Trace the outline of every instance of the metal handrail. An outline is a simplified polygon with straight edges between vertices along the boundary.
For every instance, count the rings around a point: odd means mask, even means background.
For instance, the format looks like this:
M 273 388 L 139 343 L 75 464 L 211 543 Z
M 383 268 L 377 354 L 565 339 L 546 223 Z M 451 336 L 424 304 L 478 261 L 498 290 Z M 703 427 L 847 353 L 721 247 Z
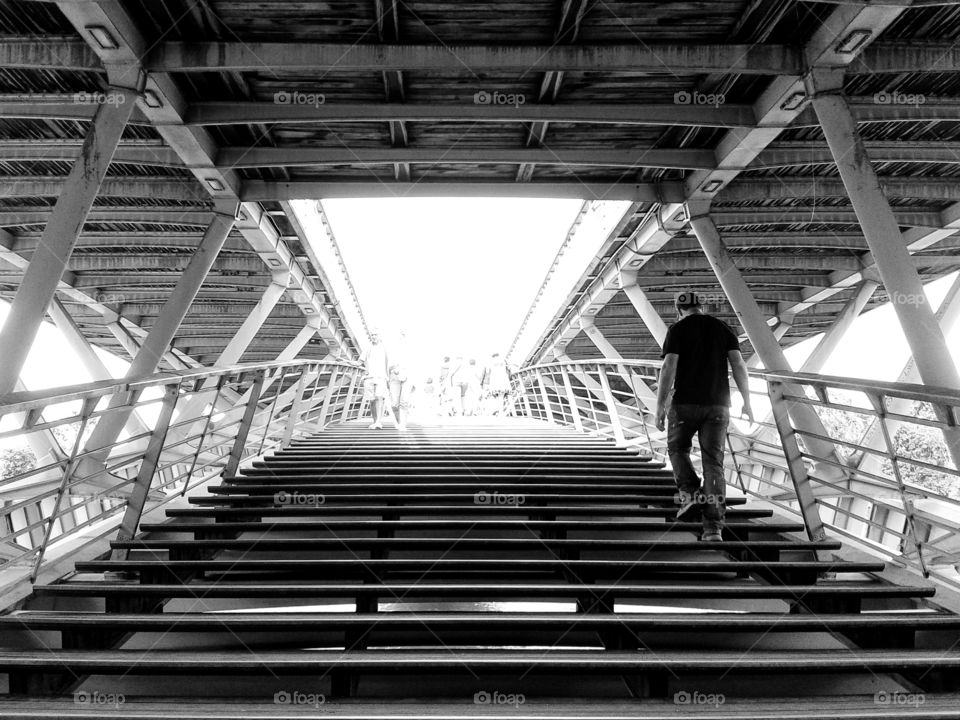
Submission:
M 14 427 L 0 432 L 0 438 L 38 438 L 57 427 L 74 428 L 77 433 L 69 452 L 59 447 L 52 462 L 0 479 L 0 492 L 10 499 L 0 509 L 4 529 L 0 532 L 0 570 L 37 577 L 49 548 L 100 521 L 118 530 L 118 537 L 134 537 L 142 515 L 221 474 L 232 473 L 249 458 L 286 444 L 296 435 L 320 430 L 334 420 L 353 419 L 363 407 L 353 390 L 363 371 L 356 362 L 294 360 L 158 373 L 142 377 L 91 382 L 73 386 L 11 393 L 0 399 L 0 420 L 14 416 Z M 82 430 L 94 421 L 104 422 L 114 413 L 130 413 L 153 405 L 159 416 L 144 430 L 121 437 L 121 432 L 96 447 L 87 447 Z M 115 396 L 124 400 L 110 408 L 106 402 Z
M 876 382 L 816 374 L 750 370 L 751 394 L 780 412 L 776 423 L 758 416 L 749 429 L 730 422 L 725 459 L 730 493 L 750 495 L 804 520 L 809 537 L 826 529 L 860 544 L 869 551 L 960 590 L 960 542 L 950 538 L 960 537 L 960 500 L 904 478 L 904 468 L 922 469 L 959 483 L 960 471 L 910 456 L 896 446 L 886 423 L 908 424 L 927 430 L 953 431 L 960 420 L 960 391 L 906 383 Z M 523 367 L 514 378 L 512 397 L 516 413 L 567 425 L 616 440 L 620 445 L 635 447 L 647 455 L 666 460 L 666 434 L 653 428 L 653 392 L 642 398 L 636 390 L 649 391 L 663 362 L 656 360 L 590 359 L 545 363 Z M 852 440 L 826 430 L 795 425 L 789 414 L 803 404 L 818 414 L 829 409 L 849 418 L 858 413 L 884 431 L 880 440 L 865 445 L 865 436 Z M 919 418 L 885 410 L 892 399 L 924 403 L 934 409 L 936 418 Z M 830 398 L 836 391 L 862 394 L 869 402 L 862 407 Z M 829 456 L 816 452 L 816 441 L 837 451 Z M 785 417 L 791 423 L 784 429 L 778 425 Z M 858 467 L 867 460 L 876 461 L 869 467 Z

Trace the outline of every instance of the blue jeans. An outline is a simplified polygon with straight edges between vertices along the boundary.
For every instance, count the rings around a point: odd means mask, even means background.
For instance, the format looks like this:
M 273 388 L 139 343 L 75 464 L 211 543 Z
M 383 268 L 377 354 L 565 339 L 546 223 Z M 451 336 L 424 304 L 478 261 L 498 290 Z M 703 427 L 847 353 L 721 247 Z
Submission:
M 725 510 L 724 490 L 725 486 L 723 467 L 725 438 L 729 421 L 729 407 L 720 405 L 672 404 L 668 412 L 667 448 L 678 490 L 693 494 L 701 491 L 705 496 L 703 519 L 705 532 L 719 532 L 722 527 Z M 703 471 L 703 487 L 690 459 L 692 437 L 698 435 Z

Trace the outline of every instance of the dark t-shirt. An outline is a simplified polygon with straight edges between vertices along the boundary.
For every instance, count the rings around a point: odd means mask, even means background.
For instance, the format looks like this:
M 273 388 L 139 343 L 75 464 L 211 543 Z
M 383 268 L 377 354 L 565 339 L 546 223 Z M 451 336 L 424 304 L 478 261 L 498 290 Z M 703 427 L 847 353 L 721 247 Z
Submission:
M 674 353 L 678 355 L 673 402 L 677 404 L 730 405 L 730 394 L 727 353 L 731 350 L 739 350 L 739 340 L 727 324 L 711 315 L 692 314 L 672 325 L 667 332 L 661 357 Z

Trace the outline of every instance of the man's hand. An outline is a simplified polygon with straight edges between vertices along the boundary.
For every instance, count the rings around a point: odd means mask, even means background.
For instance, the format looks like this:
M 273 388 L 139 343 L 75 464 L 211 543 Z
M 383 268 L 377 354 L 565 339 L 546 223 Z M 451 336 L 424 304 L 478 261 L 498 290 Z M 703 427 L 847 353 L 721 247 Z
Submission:
M 658 407 L 655 417 L 655 423 L 658 430 L 662 431 L 665 429 L 666 421 L 666 411 L 663 407 Z
M 749 403 L 744 403 L 740 415 L 741 417 L 746 416 L 752 425 L 755 421 L 752 409 Z

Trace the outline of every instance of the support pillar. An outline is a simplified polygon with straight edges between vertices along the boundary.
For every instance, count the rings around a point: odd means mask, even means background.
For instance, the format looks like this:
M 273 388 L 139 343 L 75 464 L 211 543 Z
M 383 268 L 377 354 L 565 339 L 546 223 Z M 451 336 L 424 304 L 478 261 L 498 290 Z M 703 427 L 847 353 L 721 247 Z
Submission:
M 78 356 L 89 374 L 94 381 L 109 380 L 114 378 L 74 320 L 58 298 L 54 298 L 48 309 L 49 314 L 71 348 Z M 136 433 L 148 432 L 149 428 L 137 412 L 133 416 L 137 424 Z
M 64 191 L 59 197 L 15 296 L 8 316 L 0 333 L 0 397 L 13 391 L 49 305 L 54 296 L 67 264 L 135 104 L 138 92 L 127 88 L 111 87 L 109 91 L 116 101 L 100 104 L 87 132 L 80 154 L 64 184 Z
M 947 345 L 944 335 L 927 298 L 921 279 L 911 258 L 895 217 L 883 193 L 846 100 L 842 94 L 842 78 L 835 74 L 811 73 L 807 80 L 809 94 L 829 147 L 862 229 L 878 273 L 890 297 L 923 383 L 930 386 L 960 389 L 960 374 Z M 945 437 L 955 466 L 960 467 L 960 434 L 950 432 Z
M 637 284 L 637 273 L 621 273 L 621 280 L 623 287 L 623 291 L 633 305 L 645 326 L 654 338 L 658 345 L 662 348 L 668 328 L 662 317 L 647 297 L 645 292 Z
M 701 201 L 689 201 L 687 211 L 691 226 L 721 286 L 744 329 L 756 353 L 767 370 L 785 372 L 793 372 L 781 347 L 741 274 L 730 256 L 714 223 L 709 215 L 709 203 Z M 797 430 L 825 436 L 829 435 L 815 411 L 808 404 L 796 403 L 790 407 L 789 412 Z M 833 460 L 838 463 L 842 461 L 834 444 L 809 437 L 803 437 L 804 445 L 812 455 Z M 818 470 L 818 474 L 836 479 L 842 473 L 836 468 L 826 466 Z M 789 394 L 803 396 L 803 390 L 797 386 L 785 385 L 784 390 Z
M 150 374 L 156 371 L 161 359 L 174 337 L 235 222 L 235 214 L 217 210 L 198 247 L 161 310 L 155 324 L 151 329 L 129 367 L 125 377 L 131 379 Z M 116 410 L 102 416 L 86 444 L 85 451 L 106 447 L 103 453 L 90 456 L 80 464 L 79 473 L 88 474 L 101 469 L 109 453 L 109 448 L 120 436 L 133 410 L 128 405 L 130 398 L 118 395 L 113 397 L 109 407 Z
M 871 280 L 864 280 L 858 286 L 853 296 L 845 305 L 826 331 L 820 341 L 800 368 L 800 372 L 819 373 L 851 327 L 854 321 L 858 318 L 878 287 L 878 283 Z
M 596 326 L 591 322 L 583 322 L 583 330 L 586 335 L 603 354 L 607 360 L 623 360 L 623 357 Z M 650 413 L 654 413 L 656 409 L 656 396 L 646 383 L 635 378 L 632 373 L 627 373 L 634 394 Z M 637 408 L 638 412 L 642 412 L 642 408 Z

